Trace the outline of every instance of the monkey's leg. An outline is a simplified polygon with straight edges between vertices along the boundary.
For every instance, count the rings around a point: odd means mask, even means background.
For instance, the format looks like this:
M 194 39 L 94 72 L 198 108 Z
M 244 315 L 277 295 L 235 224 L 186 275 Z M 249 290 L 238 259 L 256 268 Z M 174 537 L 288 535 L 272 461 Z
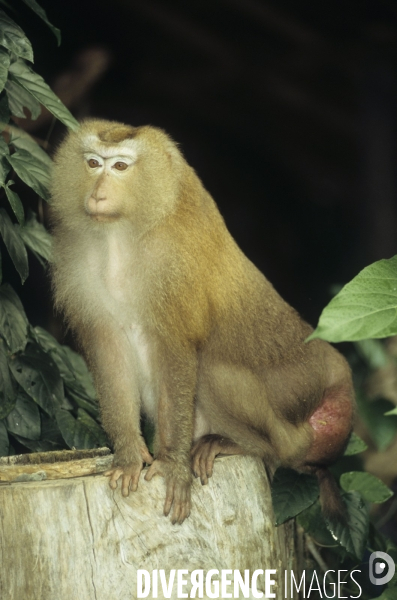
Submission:
M 87 350 L 87 358 L 93 374 L 99 398 L 103 426 L 113 444 L 114 450 L 114 460 L 113 467 L 104 474 L 110 477 L 109 484 L 112 489 L 116 489 L 118 479 L 121 478 L 121 491 L 124 496 L 128 496 L 130 490 L 136 491 L 140 474 L 142 470 L 144 462 L 151 464 L 153 460 L 143 439 L 140 429 L 140 397 L 130 344 L 122 330 L 103 325 L 99 327 L 94 327 L 82 337 L 83 345 Z
M 171 513 L 171 519 L 173 523 L 182 523 L 190 513 L 191 503 L 190 499 L 192 478 L 190 463 L 190 451 L 193 434 L 194 404 L 194 392 L 196 384 L 197 370 L 197 356 L 194 348 L 185 344 L 179 348 L 170 348 L 159 341 L 157 351 L 158 355 L 162 359 L 157 361 L 160 382 L 158 386 L 159 394 L 156 419 L 155 460 L 146 474 L 145 479 L 149 481 L 156 475 L 164 476 L 166 487 L 166 497 L 163 511 L 166 516 Z
M 228 438 L 215 434 L 210 434 L 201 437 L 194 445 L 191 450 L 192 460 L 192 467 L 194 475 L 200 478 L 202 485 L 208 484 L 208 478 L 212 476 L 214 461 L 217 455 L 235 455 L 244 454 L 244 450 L 237 444 Z

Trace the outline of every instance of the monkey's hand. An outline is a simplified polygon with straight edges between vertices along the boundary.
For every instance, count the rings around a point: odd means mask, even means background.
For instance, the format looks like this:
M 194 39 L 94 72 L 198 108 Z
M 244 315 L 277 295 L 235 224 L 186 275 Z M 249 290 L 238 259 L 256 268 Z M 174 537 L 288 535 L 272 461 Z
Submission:
M 154 475 L 159 475 L 165 477 L 166 487 L 166 497 L 164 507 L 164 515 L 168 516 L 172 508 L 171 520 L 173 524 L 177 523 L 181 524 L 189 516 L 191 508 L 191 484 L 192 480 L 191 473 L 189 466 L 178 463 L 168 458 L 157 458 L 153 463 L 148 470 L 145 476 L 145 480 L 150 481 Z
M 208 484 L 208 478 L 212 476 L 215 457 L 219 454 L 227 455 L 242 454 L 243 450 L 234 442 L 228 438 L 213 434 L 209 434 L 201 437 L 194 445 L 191 450 L 193 472 L 196 477 L 200 477 L 202 485 Z
M 120 456 L 116 451 L 113 467 L 109 470 L 105 472 L 105 476 L 110 477 L 109 484 L 112 489 L 117 489 L 117 482 L 120 477 L 122 478 L 121 491 L 123 496 L 128 496 L 130 490 L 134 492 L 137 490 L 139 477 L 145 463 L 149 464 L 153 464 L 153 458 L 149 452 L 145 444 L 142 439 L 142 445 L 137 448 L 134 458 L 127 459 Z

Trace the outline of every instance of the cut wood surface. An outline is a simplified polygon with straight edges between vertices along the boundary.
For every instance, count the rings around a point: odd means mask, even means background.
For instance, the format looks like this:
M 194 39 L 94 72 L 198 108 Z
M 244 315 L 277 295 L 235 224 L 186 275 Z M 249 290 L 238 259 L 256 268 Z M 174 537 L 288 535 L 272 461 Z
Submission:
M 178 596 L 176 577 L 171 596 L 164 595 L 159 581 L 157 598 L 190 597 L 190 572 L 202 568 L 204 575 L 211 569 L 232 571 L 228 578 L 233 580 L 233 571 L 248 569 L 251 575 L 258 569 L 277 569 L 270 577 L 277 582 L 269 589 L 280 599 L 285 597 L 283 583 L 285 570 L 296 569 L 294 548 L 295 534 L 293 522 L 274 528 L 269 484 L 261 461 L 250 457 L 233 456 L 216 459 L 214 474 L 207 486 L 202 486 L 197 479 L 192 488 L 192 514 L 181 526 L 172 524 L 162 513 L 165 495 L 164 480 L 160 477 L 146 483 L 141 475 L 138 491 L 124 499 L 119 490 L 111 491 L 106 477 L 97 474 L 70 478 L 73 471 L 72 461 L 62 460 L 63 464 L 70 463 L 66 479 L 48 479 L 0 483 L 1 542 L 0 547 L 0 600 L 131 600 L 137 598 L 137 569 L 152 571 L 163 569 L 168 583 L 171 569 L 186 569 L 189 573 L 182 577 L 188 581 L 182 591 L 188 596 Z M 258 575 L 257 589 L 265 592 L 265 576 Z M 52 460 L 35 465 L 45 471 Z M 81 476 L 82 469 L 75 460 L 75 473 Z M 1 476 L 11 466 L 0 465 Z M 232 583 L 226 590 L 234 597 Z M 156 598 L 152 590 L 147 597 Z M 206 595 L 204 586 L 204 598 L 214 597 Z

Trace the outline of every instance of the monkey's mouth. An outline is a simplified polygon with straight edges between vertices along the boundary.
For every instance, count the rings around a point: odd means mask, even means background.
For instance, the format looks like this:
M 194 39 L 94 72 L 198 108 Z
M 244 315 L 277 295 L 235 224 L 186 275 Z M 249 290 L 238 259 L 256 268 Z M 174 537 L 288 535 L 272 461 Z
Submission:
M 115 220 L 119 218 L 119 214 L 111 210 L 108 203 L 104 201 L 97 202 L 94 198 L 90 197 L 86 203 L 85 208 L 87 215 L 93 220 L 99 222 L 110 222 Z

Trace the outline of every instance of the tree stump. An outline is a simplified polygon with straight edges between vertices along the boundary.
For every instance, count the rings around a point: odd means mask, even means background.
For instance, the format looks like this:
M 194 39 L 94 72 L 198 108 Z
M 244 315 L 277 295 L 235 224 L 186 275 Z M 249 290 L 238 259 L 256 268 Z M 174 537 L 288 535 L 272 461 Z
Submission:
M 32 464 L 35 455 L 18 457 L 27 464 L 18 464 L 17 456 L 0 460 L 0 514 L 1 518 L 0 571 L 0 600 L 131 600 L 137 598 L 137 570 L 145 570 L 152 576 L 154 570 L 164 570 L 163 576 L 168 584 L 171 570 L 185 569 L 190 573 L 182 574 L 187 583 L 181 590 L 186 596 L 178 595 L 176 572 L 172 595 L 164 595 L 158 571 L 158 598 L 190 597 L 192 570 L 204 570 L 204 597 L 235 597 L 233 583 L 234 570 L 249 571 L 250 579 L 256 570 L 276 569 L 270 578 L 276 581 L 268 590 L 278 598 L 284 598 L 284 572 L 295 569 L 295 529 L 292 521 L 278 528 L 274 527 L 269 484 L 261 460 L 238 456 L 218 458 L 215 463 L 214 474 L 207 486 L 202 486 L 197 479 L 192 486 L 192 515 L 181 525 L 174 525 L 162 514 L 165 495 L 164 481 L 160 477 L 146 483 L 141 475 L 138 491 L 125 498 L 121 496 L 120 485 L 114 492 L 110 489 L 107 478 L 95 472 L 107 469 L 113 458 L 103 453 L 98 458 L 83 452 L 83 459 L 71 461 L 69 453 L 65 452 L 39 454 L 39 464 Z M 215 568 L 220 575 L 213 574 L 212 581 L 220 581 L 222 569 L 232 570 L 225 577 L 233 582 L 224 588 L 228 594 L 211 595 L 216 588 L 213 583 L 209 595 L 205 587 L 206 574 Z M 265 591 L 265 575 L 260 574 L 256 581 L 257 590 Z M 259 598 L 254 588 L 247 597 L 240 592 L 239 597 Z M 156 598 L 152 588 L 147 598 Z M 53 462 L 56 454 L 60 460 Z M 200 597 L 197 589 L 195 597 Z

